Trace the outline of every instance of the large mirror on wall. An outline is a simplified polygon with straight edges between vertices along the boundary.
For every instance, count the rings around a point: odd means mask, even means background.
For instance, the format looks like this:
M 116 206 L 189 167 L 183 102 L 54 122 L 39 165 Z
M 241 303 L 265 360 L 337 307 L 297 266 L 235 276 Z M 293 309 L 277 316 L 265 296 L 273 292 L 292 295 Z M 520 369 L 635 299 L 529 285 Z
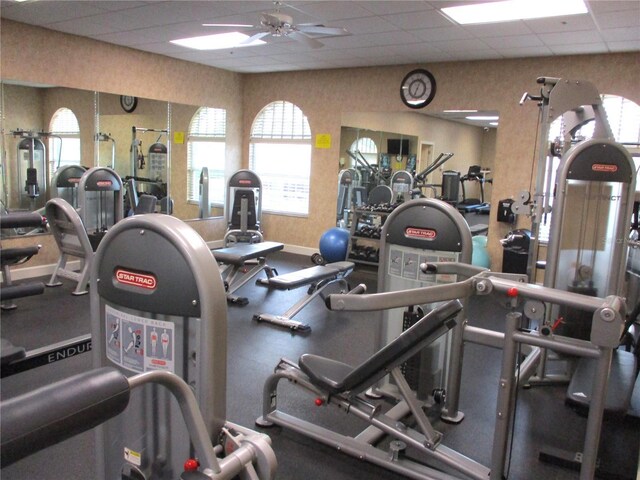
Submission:
M 441 198 L 454 205 L 474 223 L 489 223 L 486 217 L 469 217 L 471 213 L 486 214 L 490 212 L 491 187 L 499 114 L 495 111 L 456 110 L 429 114 L 417 113 L 343 113 L 338 174 L 337 222 L 349 223 L 348 218 L 350 208 L 368 200 L 367 196 L 375 186 L 386 185 L 392 190 L 392 202 L 418 196 Z
M 172 213 L 174 208 L 171 194 L 170 169 L 171 157 L 170 153 L 169 108 L 168 102 L 128 96 L 100 93 L 98 97 L 98 109 L 96 142 L 97 156 L 96 160 L 97 166 L 113 168 L 121 177 L 125 186 L 125 208 L 134 208 L 140 196 L 147 195 L 156 197 L 157 211 L 164 213 Z
M 41 210 L 49 198 L 57 195 L 52 190 L 52 181 L 57 170 L 67 165 L 91 167 L 94 163 L 95 109 L 95 92 L 48 85 L 43 85 L 14 81 L 1 81 L 1 101 L 2 106 L 1 167 L 2 178 L 0 196 L 3 211 Z M 12 231 L 2 231 L 3 236 L 10 236 Z M 36 230 L 29 233 L 43 233 Z

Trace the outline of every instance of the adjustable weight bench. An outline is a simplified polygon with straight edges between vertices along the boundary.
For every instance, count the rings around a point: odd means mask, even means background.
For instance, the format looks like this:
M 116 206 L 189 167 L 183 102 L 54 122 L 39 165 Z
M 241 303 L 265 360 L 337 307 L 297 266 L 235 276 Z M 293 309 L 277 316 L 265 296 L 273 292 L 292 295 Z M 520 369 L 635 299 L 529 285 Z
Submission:
M 221 265 L 221 274 L 227 289 L 227 300 L 232 303 L 243 305 L 249 304 L 247 297 L 239 297 L 232 294 L 244 285 L 259 273 L 264 270 L 268 278 L 273 277 L 275 270 L 266 263 L 266 256 L 271 253 L 284 249 L 284 244 L 276 242 L 259 242 L 261 243 L 243 244 L 237 244 L 236 246 L 213 250 L 212 253 L 217 262 Z
M 258 280 L 258 284 L 280 290 L 293 290 L 310 284 L 307 294 L 281 315 L 276 315 L 264 313 L 254 315 L 253 319 L 257 321 L 263 321 L 286 327 L 294 331 L 310 331 L 310 326 L 291 319 L 308 305 L 313 299 L 319 295 L 324 299 L 324 290 L 331 285 L 339 284 L 343 293 L 347 293 L 349 288 L 346 278 L 354 269 L 354 263 L 345 261 L 311 267 L 281 275 Z
M 413 478 L 419 478 L 415 474 L 431 473 L 427 478 L 443 479 L 452 477 L 408 459 L 392 455 L 393 451 L 383 451 L 367 439 L 369 429 L 373 428 L 392 437 L 390 449 L 401 442 L 431 457 L 446 463 L 454 462 L 467 463 L 469 459 L 440 444 L 441 434 L 434 430 L 429 420 L 401 372 L 401 365 L 407 360 L 455 326 L 457 322 L 455 318 L 462 309 L 460 301 L 452 300 L 434 309 L 363 363 L 356 367 L 323 357 L 307 354 L 301 356 L 298 364 L 283 358 L 272 375 L 266 381 L 263 392 L 263 416 L 256 420 L 257 425 L 263 427 L 277 425 L 288 428 L 333 447 L 337 446 L 342 451 Z M 277 410 L 277 387 L 280 379 L 286 379 L 318 396 L 316 405 L 335 405 L 342 412 L 351 413 L 371 425 L 355 437 L 347 436 Z M 381 406 L 370 403 L 360 394 L 390 373 L 393 377 L 408 412 L 412 413 L 416 424 L 416 428 L 410 428 L 383 412 Z

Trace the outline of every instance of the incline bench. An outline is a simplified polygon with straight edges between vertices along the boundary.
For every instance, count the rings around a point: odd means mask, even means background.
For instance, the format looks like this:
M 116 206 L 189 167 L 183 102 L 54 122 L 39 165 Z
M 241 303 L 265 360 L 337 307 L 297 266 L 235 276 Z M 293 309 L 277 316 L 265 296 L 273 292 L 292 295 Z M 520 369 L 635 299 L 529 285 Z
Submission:
M 232 303 L 243 305 L 249 304 L 247 297 L 239 297 L 232 294 L 244 285 L 260 272 L 264 270 L 269 278 L 273 277 L 275 270 L 266 264 L 266 256 L 271 253 L 284 249 L 284 244 L 276 242 L 261 242 L 250 244 L 241 244 L 231 247 L 214 250 L 212 252 L 217 262 L 221 264 L 221 274 L 227 288 L 227 300 Z M 246 268 L 251 265 L 251 269 Z
M 291 319 L 303 309 L 318 295 L 323 295 L 323 291 L 330 285 L 337 283 L 342 287 L 342 293 L 346 293 L 349 288 L 345 278 L 354 270 L 354 262 L 342 261 L 303 269 L 286 274 L 258 280 L 256 283 L 280 290 L 293 290 L 309 284 L 308 294 L 297 302 L 281 315 L 276 315 L 264 313 L 254 315 L 253 319 L 257 321 L 264 321 L 289 328 L 294 331 L 310 331 L 310 326 Z

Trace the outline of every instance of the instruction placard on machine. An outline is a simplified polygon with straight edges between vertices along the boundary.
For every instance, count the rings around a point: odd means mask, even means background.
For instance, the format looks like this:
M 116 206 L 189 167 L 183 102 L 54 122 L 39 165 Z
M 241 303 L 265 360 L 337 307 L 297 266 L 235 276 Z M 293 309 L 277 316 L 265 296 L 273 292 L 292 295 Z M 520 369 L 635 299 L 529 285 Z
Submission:
M 106 336 L 106 357 L 114 363 L 133 372 L 142 372 L 154 370 L 163 370 L 175 372 L 174 350 L 175 338 L 175 327 L 174 323 L 142 317 L 120 311 L 106 304 L 105 308 Z
M 422 272 L 419 267 L 421 263 L 446 262 L 458 262 L 458 252 L 432 251 L 395 247 L 390 249 L 388 267 L 388 274 L 393 277 L 420 281 L 425 285 L 430 285 L 450 283 L 455 282 L 455 275 L 447 274 L 442 274 L 438 275 Z

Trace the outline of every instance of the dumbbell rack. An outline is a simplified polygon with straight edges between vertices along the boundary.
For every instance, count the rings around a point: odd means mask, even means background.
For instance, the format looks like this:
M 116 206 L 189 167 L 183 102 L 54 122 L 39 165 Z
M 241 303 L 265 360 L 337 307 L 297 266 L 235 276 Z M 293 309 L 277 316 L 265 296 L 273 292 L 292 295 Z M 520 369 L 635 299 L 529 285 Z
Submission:
M 371 206 L 354 210 L 350 230 L 350 235 L 348 248 L 347 259 L 356 263 L 378 267 L 379 259 L 379 247 L 380 235 L 382 228 L 387 216 L 393 211 L 393 206 L 386 205 L 384 206 Z

